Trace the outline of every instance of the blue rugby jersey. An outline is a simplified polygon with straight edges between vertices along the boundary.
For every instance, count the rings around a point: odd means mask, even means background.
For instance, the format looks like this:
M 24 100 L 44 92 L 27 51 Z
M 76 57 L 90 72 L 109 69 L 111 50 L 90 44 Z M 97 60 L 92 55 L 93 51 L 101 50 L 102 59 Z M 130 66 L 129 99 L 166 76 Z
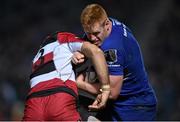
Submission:
M 104 51 L 106 59 L 108 66 L 109 74 L 112 75 L 123 75 L 124 79 L 122 87 L 120 94 L 119 99 L 115 101 L 115 104 L 120 105 L 152 105 L 156 104 L 156 98 L 154 94 L 154 92 L 150 84 L 149 83 L 146 71 L 143 62 L 143 60 L 140 48 L 138 43 L 128 27 L 127 27 L 122 23 L 114 19 L 110 18 L 112 22 L 112 29 L 111 33 L 108 38 L 106 38 L 100 48 Z M 125 98 L 130 98 L 126 100 L 121 100 L 121 97 L 127 97 Z M 143 95 L 139 96 L 138 95 L 143 93 Z

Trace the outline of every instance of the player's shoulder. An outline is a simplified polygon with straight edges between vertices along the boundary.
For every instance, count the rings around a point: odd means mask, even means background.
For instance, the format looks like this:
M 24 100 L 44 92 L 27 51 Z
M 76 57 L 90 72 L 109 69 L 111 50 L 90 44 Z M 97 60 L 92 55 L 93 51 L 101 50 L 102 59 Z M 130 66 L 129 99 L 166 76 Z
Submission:
M 116 19 L 112 18 L 110 18 L 110 19 L 112 23 L 112 29 L 116 31 L 113 32 L 118 34 L 118 35 L 123 32 L 123 28 L 124 24 Z
M 60 44 L 64 43 L 75 42 L 81 42 L 85 41 L 81 38 L 72 33 L 68 32 L 60 32 L 57 34 L 57 38 L 58 42 L 62 43 Z
M 123 23 L 122 23 L 116 19 L 109 17 L 111 18 L 109 18 L 112 23 L 112 26 L 122 26 Z
M 129 31 L 129 29 L 125 23 L 124 25 L 124 23 L 119 21 L 119 20 L 112 18 L 110 18 L 111 22 L 112 22 L 112 26 L 116 29 L 118 30 L 119 28 L 119 30 L 124 29 L 128 29 Z

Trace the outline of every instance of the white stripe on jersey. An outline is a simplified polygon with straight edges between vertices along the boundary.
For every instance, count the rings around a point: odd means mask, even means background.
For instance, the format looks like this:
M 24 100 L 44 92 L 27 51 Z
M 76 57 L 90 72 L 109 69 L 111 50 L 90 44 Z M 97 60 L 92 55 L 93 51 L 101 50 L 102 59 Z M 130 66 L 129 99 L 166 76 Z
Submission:
M 64 81 L 65 81 L 67 80 L 63 79 L 63 77 L 60 78 L 59 73 L 56 71 L 52 71 L 52 72 L 40 75 L 35 77 L 30 80 L 30 84 L 31 88 L 38 84 L 38 83 L 45 82 L 49 80 L 51 80 L 55 78 L 59 78 L 60 79 Z M 73 74 L 72 73 L 69 79 L 70 80 L 75 81 L 75 77 L 72 77 L 75 75 Z M 69 74 L 64 74 L 65 77 L 67 75 L 69 78 Z
M 30 80 L 30 84 L 31 88 L 35 86 L 37 84 L 41 82 L 42 82 L 56 78 L 60 78 L 57 71 L 52 71 L 52 72 L 40 75 L 35 77 Z

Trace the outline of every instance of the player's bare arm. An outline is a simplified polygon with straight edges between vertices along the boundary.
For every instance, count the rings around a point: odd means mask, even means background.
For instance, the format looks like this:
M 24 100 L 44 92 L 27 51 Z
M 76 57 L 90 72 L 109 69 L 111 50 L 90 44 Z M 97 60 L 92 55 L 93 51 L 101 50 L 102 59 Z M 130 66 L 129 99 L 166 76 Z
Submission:
M 100 82 L 101 82 L 102 85 L 108 85 L 110 84 L 108 75 L 108 71 L 106 62 L 103 51 L 96 46 L 88 42 L 84 42 L 81 50 L 84 55 L 92 60 L 93 65 L 95 69 Z
M 123 82 L 123 76 L 119 76 L 111 75 L 108 77 L 110 77 L 110 81 L 111 91 L 109 98 L 109 99 L 116 100 L 118 97 L 121 90 L 121 89 Z
M 123 83 L 123 76 L 115 76 L 111 75 L 109 76 L 110 78 L 110 83 L 111 91 L 109 97 L 109 99 L 116 100 L 118 98 L 119 94 L 120 91 Z M 86 81 L 83 75 L 84 74 L 80 74 L 77 78 L 76 80 L 79 85 L 79 89 L 80 88 L 92 94 L 98 94 L 99 92 L 100 86 L 101 88 L 100 83 L 95 83 L 91 84 L 90 82 L 92 81 Z
M 101 49 L 100 49 L 96 46 L 88 42 L 84 42 L 81 50 L 83 54 L 92 60 L 93 65 L 95 69 L 99 80 L 101 84 L 101 94 L 97 94 L 99 95 L 97 97 L 93 104 L 88 107 L 92 110 L 97 110 L 105 107 L 107 101 L 109 97 L 110 91 L 110 85 L 108 71 L 106 61 L 104 55 L 104 54 Z
M 92 94 L 98 94 L 99 92 L 99 90 L 101 86 L 100 85 L 102 84 L 96 83 L 91 84 L 91 81 L 86 81 L 88 80 L 84 78 L 87 77 L 82 74 L 78 76 L 76 80 L 79 88 L 80 88 Z M 119 97 L 120 90 L 122 86 L 123 80 L 123 76 L 116 76 L 110 75 L 110 80 L 111 92 L 109 98 L 109 99 L 113 99 L 113 100 L 117 99 L 118 95 Z M 78 64 L 79 63 L 78 59 L 79 61 L 82 57 L 85 58 L 82 56 L 83 54 L 79 52 L 75 53 L 74 52 L 73 58 L 75 62 L 76 60 L 75 64 Z
M 100 89 L 101 87 L 99 83 L 92 83 L 94 84 L 88 83 L 91 81 L 88 81 L 84 78 L 87 77 L 83 75 L 85 74 L 80 74 L 76 79 L 76 80 L 78 87 L 79 88 L 92 94 L 96 95 L 100 93 Z

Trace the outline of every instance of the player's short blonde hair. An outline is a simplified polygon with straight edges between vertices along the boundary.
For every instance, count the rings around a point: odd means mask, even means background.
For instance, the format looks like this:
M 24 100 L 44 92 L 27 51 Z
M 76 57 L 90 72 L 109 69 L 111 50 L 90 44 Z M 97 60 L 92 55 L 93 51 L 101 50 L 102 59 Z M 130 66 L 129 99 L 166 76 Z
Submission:
M 81 19 L 81 23 L 83 27 L 91 26 L 92 25 L 97 22 L 100 22 L 106 19 L 107 18 L 107 14 L 105 10 L 104 11 L 103 7 L 98 4 L 89 4 L 91 5 L 87 5 L 83 10 L 81 14 L 81 18 L 79 19 Z

